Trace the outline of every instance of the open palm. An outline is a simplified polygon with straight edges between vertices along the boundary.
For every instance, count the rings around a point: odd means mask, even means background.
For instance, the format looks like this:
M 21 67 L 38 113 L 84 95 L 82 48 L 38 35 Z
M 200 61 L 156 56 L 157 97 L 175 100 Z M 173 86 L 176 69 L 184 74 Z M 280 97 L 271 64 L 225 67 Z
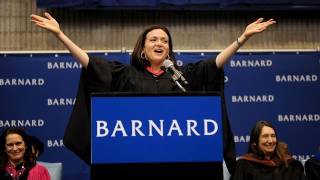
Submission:
M 49 13 L 45 12 L 44 15 L 46 17 L 42 17 L 37 15 L 32 14 L 31 17 L 31 21 L 35 23 L 35 25 L 48 30 L 55 34 L 59 34 L 61 31 L 59 25 L 59 24 Z
M 247 37 L 249 37 L 257 33 L 259 33 L 263 31 L 273 24 L 274 24 L 277 22 L 272 19 L 267 20 L 269 21 L 263 21 L 263 18 L 260 18 L 258 19 L 254 22 L 248 25 L 245 30 L 244 35 Z

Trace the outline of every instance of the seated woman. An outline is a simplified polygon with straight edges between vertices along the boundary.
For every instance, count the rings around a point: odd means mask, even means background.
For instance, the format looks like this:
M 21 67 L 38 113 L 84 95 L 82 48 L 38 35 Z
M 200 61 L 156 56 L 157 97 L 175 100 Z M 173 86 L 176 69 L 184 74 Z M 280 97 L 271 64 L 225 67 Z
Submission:
M 241 157 L 237 162 L 236 169 L 234 173 L 231 177 L 232 180 L 305 180 L 303 165 L 298 161 L 293 159 L 288 153 L 287 144 L 278 142 L 277 134 L 275 128 L 269 123 L 265 121 L 259 121 L 251 131 L 249 147 L 248 153 Z
M 306 161 L 305 166 L 305 170 L 307 179 L 310 180 L 320 180 L 320 152 L 318 152 L 315 156 Z M 320 150 L 320 147 L 319 148 Z
M 37 164 L 32 153 L 32 149 L 27 135 L 22 129 L 18 128 L 9 128 L 4 131 L 0 137 L 0 179 L 3 180 L 51 180 L 47 169 L 41 165 Z

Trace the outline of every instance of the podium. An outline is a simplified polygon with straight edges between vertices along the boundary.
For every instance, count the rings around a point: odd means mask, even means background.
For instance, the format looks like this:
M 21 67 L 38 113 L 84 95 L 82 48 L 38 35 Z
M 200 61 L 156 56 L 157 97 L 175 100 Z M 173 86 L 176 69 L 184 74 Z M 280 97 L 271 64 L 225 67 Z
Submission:
M 222 164 L 223 156 L 221 110 L 221 102 L 219 94 L 214 92 L 208 93 L 183 93 L 143 94 L 121 93 L 108 93 L 92 94 L 91 99 L 91 179 L 136 178 L 144 179 L 161 178 L 191 178 L 204 179 L 208 178 L 223 179 L 223 173 Z

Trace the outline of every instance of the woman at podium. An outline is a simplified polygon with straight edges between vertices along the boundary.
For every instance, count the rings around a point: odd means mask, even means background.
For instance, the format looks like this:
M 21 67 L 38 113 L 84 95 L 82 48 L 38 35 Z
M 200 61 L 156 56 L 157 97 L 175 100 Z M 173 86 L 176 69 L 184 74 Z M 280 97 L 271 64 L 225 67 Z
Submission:
M 276 22 L 272 19 L 264 21 L 262 17 L 247 26 L 242 34 L 224 50 L 220 52 L 217 56 L 207 60 L 185 65 L 184 67 L 178 67 L 176 63 L 171 35 L 168 29 L 162 26 L 151 26 L 145 29 L 138 38 L 131 57 L 131 64 L 127 65 L 117 62 L 90 56 L 67 37 L 60 28 L 58 23 L 49 13 L 45 13 L 43 17 L 36 15 L 31 15 L 31 20 L 37 26 L 50 31 L 61 41 L 74 57 L 83 67 L 76 101 L 64 138 L 64 145 L 74 152 L 81 158 L 89 164 L 90 160 L 90 93 L 95 92 L 127 92 L 146 93 L 169 92 L 198 91 L 217 91 L 221 94 L 223 114 L 223 126 L 224 158 L 230 172 L 233 171 L 235 163 L 235 147 L 232 134 L 227 115 L 226 106 L 223 93 L 224 89 L 224 79 L 223 66 L 250 37 L 258 33 L 262 32 Z

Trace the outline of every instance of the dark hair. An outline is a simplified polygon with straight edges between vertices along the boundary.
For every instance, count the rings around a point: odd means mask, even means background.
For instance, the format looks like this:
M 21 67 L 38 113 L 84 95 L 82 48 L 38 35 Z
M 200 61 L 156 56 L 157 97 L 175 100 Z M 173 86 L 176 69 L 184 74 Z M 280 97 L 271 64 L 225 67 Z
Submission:
M 134 49 L 132 53 L 131 60 L 131 65 L 135 66 L 137 68 L 143 68 L 146 66 L 150 66 L 150 62 L 148 60 L 144 59 L 141 58 L 141 54 L 144 48 L 147 34 L 151 31 L 156 29 L 160 29 L 164 31 L 168 36 L 169 40 L 169 54 L 170 58 L 174 63 L 176 66 L 176 62 L 173 50 L 173 47 L 171 35 L 169 31 L 166 27 L 158 25 L 153 25 L 151 26 L 150 26 L 143 31 L 138 38 L 138 39 L 135 45 Z
M 264 127 L 266 126 L 272 128 L 275 132 L 275 133 L 277 140 L 275 150 L 273 156 L 274 157 L 278 160 L 282 162 L 286 165 L 287 165 L 287 161 L 286 158 L 288 154 L 288 148 L 286 144 L 282 142 L 279 142 L 276 130 L 272 124 L 266 121 L 258 121 L 252 129 L 250 135 L 250 141 L 248 151 L 248 153 L 253 153 L 259 157 L 257 158 L 259 158 L 263 159 L 265 155 L 258 145 L 259 143 L 259 138 L 263 128 Z
M 35 159 L 39 157 L 44 151 L 44 145 L 37 137 L 33 136 L 29 136 L 29 140 L 31 145 L 31 148 L 32 146 L 37 153 L 38 151 L 38 156 L 35 157 Z M 35 153 L 34 155 L 36 155 Z
M 35 162 L 32 155 L 30 141 L 29 143 L 28 137 L 29 137 L 25 132 L 24 130 L 20 128 L 11 127 L 9 128 L 8 128 L 1 134 L 0 139 L 0 170 L 3 170 L 6 166 L 7 163 L 9 159 L 7 154 L 5 150 L 6 143 L 6 139 L 8 135 L 13 134 L 17 134 L 21 136 L 25 144 L 25 153 L 23 157 L 23 158 L 25 162 L 25 166 L 27 169 L 31 169 L 35 164 Z

